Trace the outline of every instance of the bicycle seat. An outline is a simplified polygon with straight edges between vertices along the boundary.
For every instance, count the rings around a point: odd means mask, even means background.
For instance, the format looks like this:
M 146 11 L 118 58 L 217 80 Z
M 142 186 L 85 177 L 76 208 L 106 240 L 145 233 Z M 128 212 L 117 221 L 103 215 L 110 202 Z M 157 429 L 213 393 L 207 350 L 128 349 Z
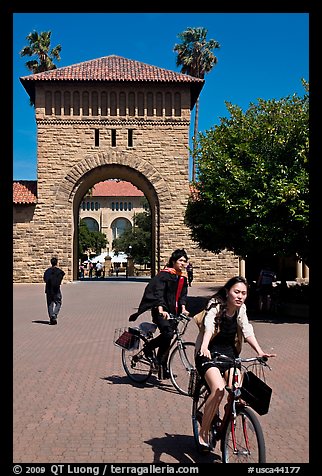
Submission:
M 139 329 L 140 327 L 141 332 L 145 333 L 143 334 L 153 333 L 156 331 L 157 327 L 157 325 L 153 323 L 147 322 L 143 322 L 139 324 Z

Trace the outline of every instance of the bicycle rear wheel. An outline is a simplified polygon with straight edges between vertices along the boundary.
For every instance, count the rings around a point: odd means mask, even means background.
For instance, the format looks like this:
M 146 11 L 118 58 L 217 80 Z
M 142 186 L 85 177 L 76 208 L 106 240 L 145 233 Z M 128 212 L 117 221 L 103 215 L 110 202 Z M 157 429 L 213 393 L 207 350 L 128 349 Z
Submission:
M 172 383 L 177 390 L 182 394 L 188 396 L 188 390 L 190 375 L 190 371 L 195 368 L 194 361 L 195 344 L 192 342 L 182 342 L 182 350 L 177 345 L 170 355 L 169 362 L 169 368 L 170 376 Z
M 246 407 L 242 407 L 237 410 L 235 422 L 229 421 L 222 435 L 222 463 L 264 463 L 266 462 L 264 437 L 260 423 L 253 411 Z
M 125 371 L 129 378 L 133 381 L 139 383 L 144 383 L 148 380 L 152 373 L 152 365 L 150 361 L 146 358 L 143 352 L 143 348 L 145 341 L 140 336 L 138 344 L 138 348 L 134 350 L 128 350 L 122 349 L 122 364 Z

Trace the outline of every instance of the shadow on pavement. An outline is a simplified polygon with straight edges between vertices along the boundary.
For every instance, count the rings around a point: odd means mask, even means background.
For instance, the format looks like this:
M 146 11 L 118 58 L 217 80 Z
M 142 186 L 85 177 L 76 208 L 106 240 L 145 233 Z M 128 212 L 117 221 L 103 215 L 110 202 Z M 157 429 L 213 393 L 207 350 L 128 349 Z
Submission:
M 169 455 L 177 461 L 182 464 L 205 463 L 216 463 L 222 461 L 219 455 L 212 453 L 201 455 L 196 449 L 193 436 L 188 436 L 186 435 L 165 433 L 166 437 L 154 438 L 143 442 L 150 445 L 151 444 L 154 455 L 153 463 L 163 463 L 162 458 L 162 454 L 166 454 Z
M 102 380 L 105 380 L 113 384 L 122 385 L 130 385 L 137 388 L 157 387 L 161 390 L 167 392 L 176 394 L 179 393 L 173 386 L 170 380 L 163 381 L 159 381 L 156 377 L 152 375 L 147 382 L 141 384 L 130 380 L 128 376 L 123 376 L 111 375 L 113 376 L 101 377 Z

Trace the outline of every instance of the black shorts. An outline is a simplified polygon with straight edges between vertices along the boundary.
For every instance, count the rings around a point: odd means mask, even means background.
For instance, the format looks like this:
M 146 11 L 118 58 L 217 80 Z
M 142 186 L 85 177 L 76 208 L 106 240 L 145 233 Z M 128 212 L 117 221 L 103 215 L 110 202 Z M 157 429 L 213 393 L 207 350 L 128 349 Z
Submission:
M 222 362 L 218 363 L 214 362 L 207 357 L 203 356 L 201 356 L 198 352 L 195 358 L 195 362 L 196 368 L 200 376 L 200 377 L 204 378 L 206 371 L 210 368 L 214 367 L 218 368 L 223 378 L 226 371 L 233 367 L 233 364 L 229 362 Z M 236 367 L 240 369 L 240 364 Z

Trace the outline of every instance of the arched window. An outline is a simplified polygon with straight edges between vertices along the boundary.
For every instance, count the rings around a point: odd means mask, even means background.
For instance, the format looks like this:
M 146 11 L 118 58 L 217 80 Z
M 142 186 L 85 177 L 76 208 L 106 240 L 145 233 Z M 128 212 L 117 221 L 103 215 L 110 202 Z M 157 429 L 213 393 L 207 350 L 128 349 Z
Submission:
M 153 96 L 152 92 L 148 92 L 147 95 L 147 115 L 149 116 L 153 116 L 154 113 L 153 108 Z
M 106 92 L 102 92 L 101 95 L 101 115 L 103 116 L 107 116 L 107 94 Z
M 75 116 L 79 116 L 80 114 L 80 95 L 78 91 L 75 91 L 73 94 L 73 115 Z
M 116 94 L 115 92 L 111 92 L 110 97 L 110 116 L 116 116 L 117 114 L 117 107 L 116 98 Z
M 80 221 L 84 222 L 89 230 L 90 231 L 99 231 L 99 226 L 98 222 L 94 219 L 90 217 L 85 217 L 87 218 L 84 218 Z
M 125 116 L 126 114 L 126 97 L 124 92 L 120 92 L 119 99 L 119 115 L 121 116 Z
M 175 116 L 181 116 L 181 94 L 178 92 L 177 91 L 174 95 L 174 112 Z
M 55 115 L 61 115 L 61 93 L 60 91 L 56 91 L 54 94 L 54 101 Z
M 64 110 L 64 115 L 66 116 L 70 116 L 71 112 L 71 95 L 69 91 L 65 91 L 64 94 L 64 102 L 63 106 Z
M 124 218 L 119 218 L 115 220 L 114 221 L 111 226 L 112 230 L 112 234 L 113 240 L 121 236 L 127 229 L 131 228 L 131 224 L 130 221 Z
M 51 91 L 46 91 L 45 96 L 45 114 L 48 115 L 52 115 L 52 95 Z
M 159 92 L 157 93 L 156 94 L 156 115 L 158 116 L 162 116 L 163 114 L 163 107 L 162 94 L 163 93 Z
M 138 95 L 138 116 L 144 116 L 144 94 L 143 92 L 139 92 Z
M 84 116 L 88 116 L 89 114 L 89 93 L 86 91 L 84 91 L 82 95 L 82 112 Z
M 129 95 L 128 100 L 129 102 L 128 107 L 129 109 L 128 114 L 131 116 L 135 116 L 135 96 L 134 92 L 130 92 Z
M 98 93 L 95 91 L 93 91 L 92 94 L 92 116 L 98 116 Z
M 168 116 L 172 116 L 172 101 L 171 94 L 170 92 L 166 92 L 165 97 L 165 115 Z

